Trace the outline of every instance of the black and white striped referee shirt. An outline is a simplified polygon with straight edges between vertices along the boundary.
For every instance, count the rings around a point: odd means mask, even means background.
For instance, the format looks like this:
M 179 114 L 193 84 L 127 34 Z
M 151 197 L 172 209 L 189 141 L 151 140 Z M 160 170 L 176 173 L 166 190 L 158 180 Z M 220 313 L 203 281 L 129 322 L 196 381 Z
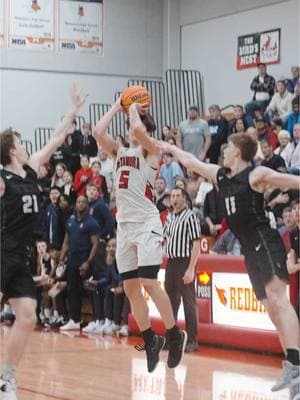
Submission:
M 194 240 L 200 239 L 201 232 L 200 229 L 200 225 L 194 213 L 188 208 L 186 208 L 181 211 L 182 212 L 170 214 L 167 219 L 165 223 L 163 233 L 164 233 L 164 237 L 167 243 L 167 254 L 168 258 L 185 258 L 191 256 L 192 245 Z

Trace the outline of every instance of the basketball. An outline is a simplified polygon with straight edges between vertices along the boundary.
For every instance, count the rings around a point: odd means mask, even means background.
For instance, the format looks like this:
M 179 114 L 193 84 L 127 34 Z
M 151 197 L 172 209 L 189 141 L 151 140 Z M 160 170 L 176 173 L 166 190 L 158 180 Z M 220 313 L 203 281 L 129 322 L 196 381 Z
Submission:
M 149 92 L 142 86 L 130 86 L 123 91 L 121 97 L 121 105 L 126 113 L 127 113 L 129 108 L 131 104 L 136 103 L 143 104 L 147 104 L 150 106 L 151 101 L 151 97 Z

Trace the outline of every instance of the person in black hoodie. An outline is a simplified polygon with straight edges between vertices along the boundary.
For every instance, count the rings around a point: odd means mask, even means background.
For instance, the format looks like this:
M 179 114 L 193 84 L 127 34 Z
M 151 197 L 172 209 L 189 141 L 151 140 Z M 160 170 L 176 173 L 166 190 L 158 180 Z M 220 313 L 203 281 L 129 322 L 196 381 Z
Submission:
M 98 151 L 98 147 L 96 141 L 92 135 L 91 132 L 91 127 L 89 123 L 84 123 L 82 127 L 83 131 L 83 135 L 81 135 L 80 140 L 80 154 L 83 155 L 88 155 L 89 157 L 93 157 L 97 156 Z
M 229 123 L 221 114 L 220 106 L 214 104 L 209 107 L 210 116 L 211 116 L 208 122 L 209 128 L 211 135 L 211 141 L 212 139 L 211 145 L 208 151 L 208 157 L 210 158 L 210 162 L 217 164 L 219 159 L 221 146 L 227 142 Z
M 81 168 L 80 163 L 80 144 L 82 136 L 82 132 L 78 129 L 77 128 L 77 124 L 76 120 L 74 120 L 68 136 L 66 141 L 68 149 L 71 155 L 71 164 L 70 168 L 73 175 Z
M 62 228 L 59 217 L 59 210 L 57 204 L 57 200 L 61 193 L 59 188 L 55 186 L 51 188 L 49 195 L 50 203 L 46 209 L 43 220 L 43 238 L 48 244 L 55 245 L 61 248 L 64 238 L 64 231 Z

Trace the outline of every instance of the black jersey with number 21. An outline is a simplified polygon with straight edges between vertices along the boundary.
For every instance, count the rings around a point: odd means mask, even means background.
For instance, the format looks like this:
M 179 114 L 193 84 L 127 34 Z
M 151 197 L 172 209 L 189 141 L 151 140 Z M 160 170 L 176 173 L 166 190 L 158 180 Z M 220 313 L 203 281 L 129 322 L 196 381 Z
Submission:
M 1 199 L 1 251 L 18 251 L 22 252 L 25 247 L 30 241 L 39 220 L 39 191 L 37 181 L 37 173 L 31 168 L 25 165 L 26 176 L 23 178 L 20 176 L 4 169 L 0 171 L 3 180 L 5 184 L 5 192 Z

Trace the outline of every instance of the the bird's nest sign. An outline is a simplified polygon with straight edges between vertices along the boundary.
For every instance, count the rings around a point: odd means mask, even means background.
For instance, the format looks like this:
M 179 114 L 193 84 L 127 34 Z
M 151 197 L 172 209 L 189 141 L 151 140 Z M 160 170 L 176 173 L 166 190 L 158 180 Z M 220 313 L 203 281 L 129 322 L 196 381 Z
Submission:
M 256 67 L 260 63 L 268 64 L 272 64 L 279 63 L 280 59 L 280 38 L 281 32 L 280 28 L 272 30 L 250 34 L 238 37 L 237 56 L 237 69 L 239 70 Z

